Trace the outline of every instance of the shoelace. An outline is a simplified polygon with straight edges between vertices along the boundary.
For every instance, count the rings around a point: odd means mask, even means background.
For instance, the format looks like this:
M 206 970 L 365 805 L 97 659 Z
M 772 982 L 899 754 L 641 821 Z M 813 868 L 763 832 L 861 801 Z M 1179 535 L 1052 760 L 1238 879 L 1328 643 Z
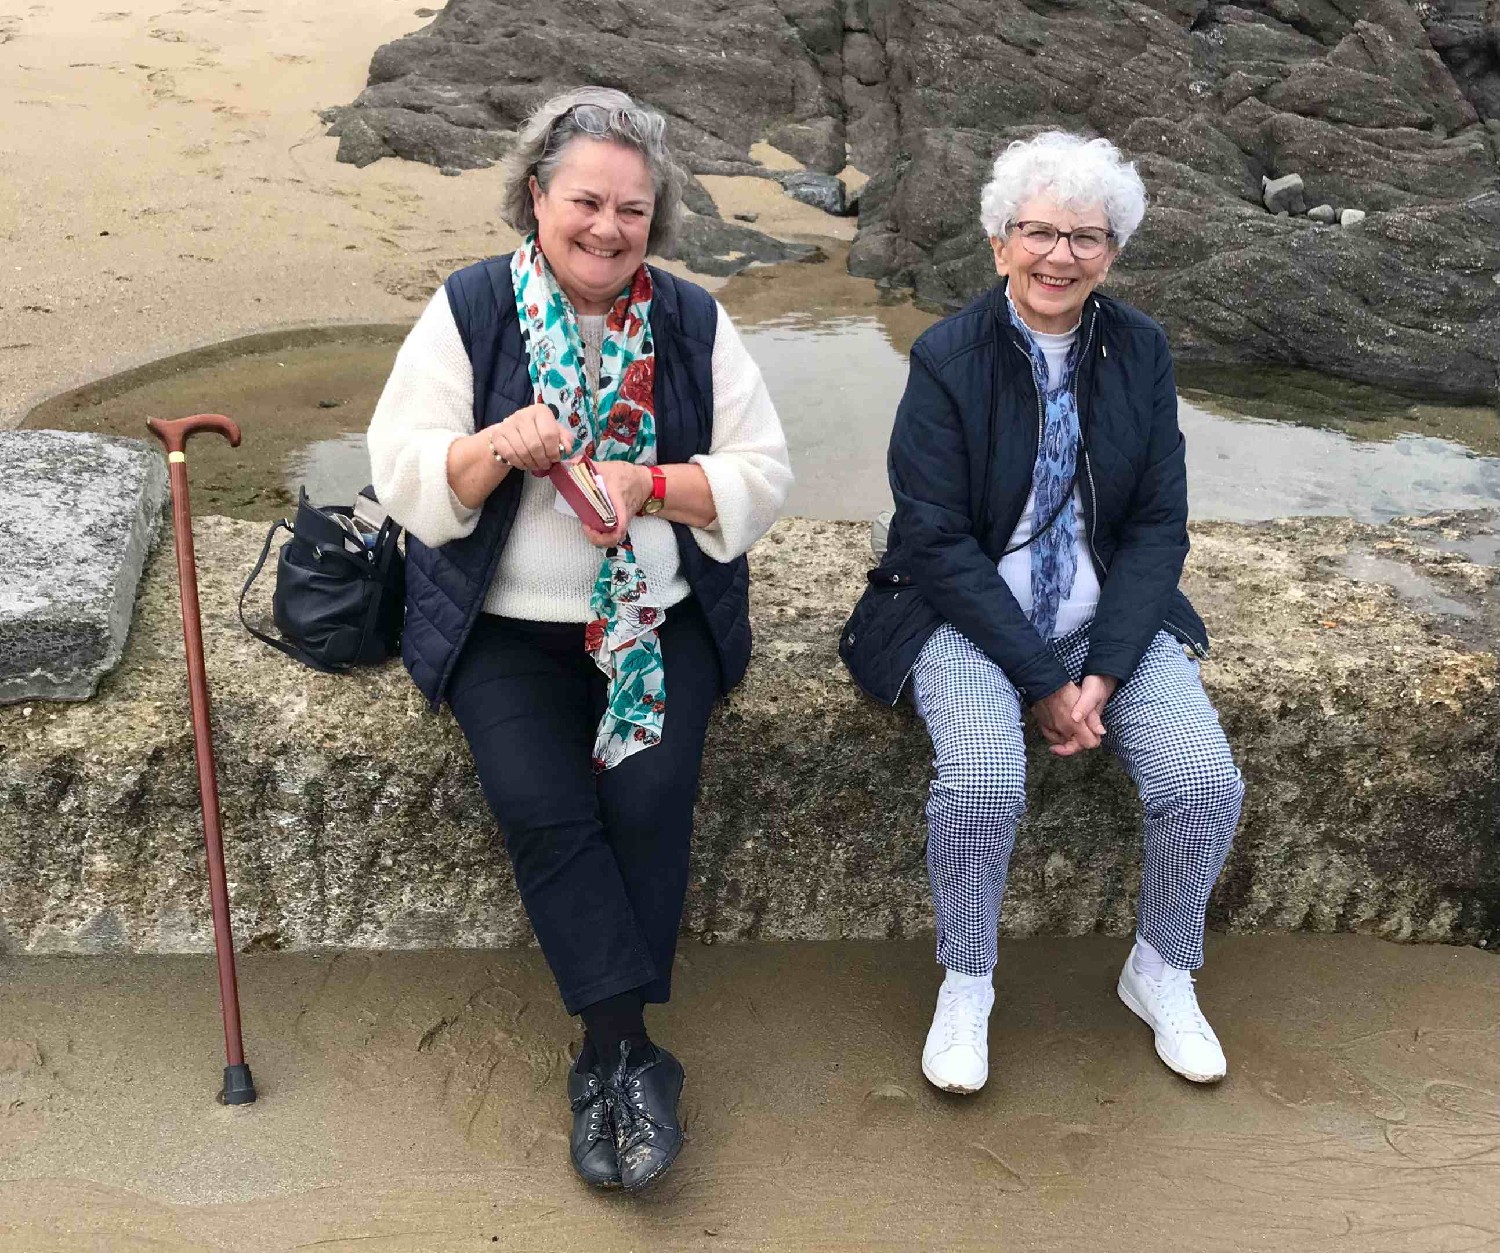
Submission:
M 1167 1024 L 1178 1034 L 1196 1033 L 1207 1038 L 1213 1038 L 1212 1032 L 1197 1003 L 1194 988 L 1195 980 L 1191 972 L 1169 969 L 1160 984 L 1161 990 L 1159 1005 Z
M 616 1148 L 621 1157 L 629 1150 L 646 1141 L 654 1141 L 656 1130 L 666 1131 L 666 1127 L 646 1112 L 640 1077 L 649 1066 L 642 1066 L 633 1071 L 628 1070 L 625 1051 L 629 1046 L 622 1045 L 621 1062 L 610 1084 L 613 1104 Z
M 984 1046 L 987 1038 L 988 1011 L 982 994 L 960 992 L 945 987 L 940 994 L 943 1000 L 942 1029 L 942 1044 L 944 1048 L 956 1045 L 965 1045 L 978 1049 Z
M 569 1103 L 574 1114 L 589 1110 L 588 1130 L 590 1141 L 609 1139 L 613 1134 L 613 1113 L 616 1102 L 613 1088 L 592 1076 L 594 1085 Z M 609 1131 L 604 1130 L 605 1119 L 611 1123 Z

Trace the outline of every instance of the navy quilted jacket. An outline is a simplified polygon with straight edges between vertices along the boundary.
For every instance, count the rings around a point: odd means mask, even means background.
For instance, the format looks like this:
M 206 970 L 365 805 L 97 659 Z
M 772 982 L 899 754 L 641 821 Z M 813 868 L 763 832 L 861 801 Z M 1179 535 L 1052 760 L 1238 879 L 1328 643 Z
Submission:
M 481 609 L 519 505 L 522 474 L 509 474 L 486 500 L 473 533 L 433 549 L 407 535 L 406 606 L 401 655 L 414 681 L 435 710 L 441 703 L 456 661 Z M 714 299 L 700 287 L 651 266 L 654 285 L 651 325 L 656 347 L 655 404 L 659 460 L 664 464 L 680 463 L 711 450 L 713 430 L 712 358 L 718 317 Z M 484 429 L 533 402 L 534 397 L 511 285 L 508 255 L 469 266 L 450 276 L 445 285 L 450 306 L 473 367 L 475 428 Z M 748 565 L 744 556 L 723 564 L 704 555 L 686 526 L 673 523 L 682 570 L 705 615 L 718 652 L 722 692 L 741 680 L 749 662 Z
M 1029 704 L 1062 687 L 1069 678 L 1049 645 L 1035 631 L 996 569 L 1029 495 L 1040 431 L 1041 404 L 1023 339 L 1009 321 L 1003 283 L 921 335 L 911 351 L 908 383 L 896 416 L 887 463 L 896 508 L 885 558 L 875 570 L 841 637 L 840 653 L 858 685 L 875 698 L 895 704 L 924 643 L 941 622 L 948 621 L 1001 667 Z M 1088 546 L 1101 587 L 1084 672 L 1128 679 L 1158 630 L 1165 628 L 1201 656 L 1209 647 L 1203 623 L 1177 586 L 1188 548 L 1184 442 L 1177 425 L 1174 374 L 1166 336 L 1158 324 L 1129 306 L 1095 293 L 1084 306 L 1077 382 L 1083 449 L 1078 470 Z

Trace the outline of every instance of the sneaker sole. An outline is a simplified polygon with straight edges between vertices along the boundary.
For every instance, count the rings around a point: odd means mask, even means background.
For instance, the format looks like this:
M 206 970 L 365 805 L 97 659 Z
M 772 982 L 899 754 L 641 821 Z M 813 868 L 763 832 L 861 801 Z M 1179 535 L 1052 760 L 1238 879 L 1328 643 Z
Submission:
M 922 1064 L 922 1073 L 929 1083 L 940 1090 L 958 1095 L 969 1095 L 977 1093 L 984 1087 L 987 1080 L 987 1076 L 976 1085 L 972 1086 L 955 1085 L 940 1081 L 929 1068 L 925 1059 Z
M 1146 1010 L 1140 1004 L 1121 979 L 1117 984 L 1117 994 L 1122 1003 L 1152 1030 L 1155 1051 L 1162 1063 L 1175 1073 L 1192 1082 L 1200 1084 L 1215 1084 L 1225 1079 L 1225 1072 L 1214 1074 L 1202 1074 L 1187 1069 L 1169 1057 L 1162 1049 L 1157 1037 L 1154 1024 Z

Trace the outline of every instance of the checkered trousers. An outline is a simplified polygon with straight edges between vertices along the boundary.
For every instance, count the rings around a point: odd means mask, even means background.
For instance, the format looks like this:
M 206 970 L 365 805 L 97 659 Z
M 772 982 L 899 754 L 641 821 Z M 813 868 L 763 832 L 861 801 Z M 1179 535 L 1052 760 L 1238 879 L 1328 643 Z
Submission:
M 936 913 L 939 962 L 969 976 L 989 974 L 997 961 L 997 932 L 1009 861 L 1026 801 L 1021 699 L 1001 668 L 946 622 L 925 644 L 912 673 L 914 698 L 934 743 L 936 773 L 925 809 L 929 825 L 928 866 Z M 1217 717 L 1200 682 L 1197 663 L 1168 632 L 1159 632 L 1129 680 L 1120 685 L 1102 713 L 1105 741 L 1135 783 L 1144 805 L 1144 854 L 1137 932 L 1177 968 L 1195 969 L 1202 965 L 1204 921 L 1209 895 L 1227 857 L 1240 814 L 1244 786 Z M 1079 681 L 1089 642 L 1087 625 L 1051 643 L 1074 682 Z

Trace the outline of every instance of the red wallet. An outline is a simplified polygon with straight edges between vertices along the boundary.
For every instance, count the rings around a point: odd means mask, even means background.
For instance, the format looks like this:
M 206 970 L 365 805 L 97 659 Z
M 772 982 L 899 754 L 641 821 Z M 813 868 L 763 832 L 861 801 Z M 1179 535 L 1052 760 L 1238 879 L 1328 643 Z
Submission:
M 592 460 L 586 456 L 556 463 L 546 471 L 532 471 L 539 477 L 548 477 L 556 489 L 581 520 L 595 530 L 606 533 L 614 530 L 617 524 L 617 515 L 607 489 Z

